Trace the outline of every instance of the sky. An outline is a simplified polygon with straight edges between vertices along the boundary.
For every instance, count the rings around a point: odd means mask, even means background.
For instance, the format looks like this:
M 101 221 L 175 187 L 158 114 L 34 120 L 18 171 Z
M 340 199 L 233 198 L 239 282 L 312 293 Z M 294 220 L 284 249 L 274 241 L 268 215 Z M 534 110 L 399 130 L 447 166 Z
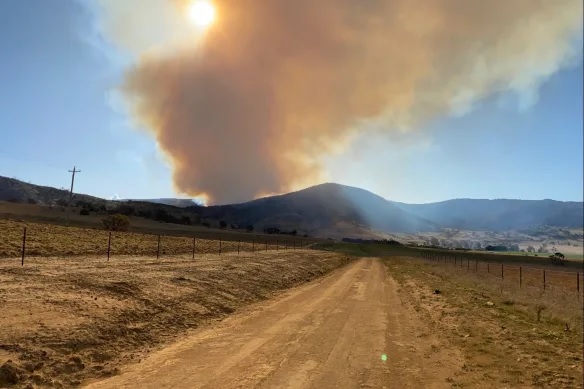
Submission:
M 329 63 L 298 49 L 290 55 L 293 60 L 324 68 L 323 72 L 303 73 L 292 68 L 287 74 L 292 81 L 283 80 L 273 73 L 249 85 L 240 80 L 267 73 L 253 62 L 235 61 L 239 70 L 230 70 L 231 63 L 221 62 L 226 53 L 213 47 L 214 34 L 205 50 L 175 46 L 175 37 L 134 36 L 154 19 L 137 20 L 134 32 L 110 28 L 124 11 L 108 0 L 97 3 L 79 0 L 2 0 L 0 4 L 0 174 L 36 184 L 69 188 L 72 167 L 82 170 L 76 177 L 75 192 L 108 198 L 196 197 L 206 191 L 216 203 L 247 200 L 265 194 L 300 188 L 325 181 L 361 187 L 398 202 L 425 203 L 457 198 L 505 198 L 583 201 L 583 70 L 580 38 L 571 49 L 580 47 L 570 57 L 540 71 L 540 46 L 533 49 L 537 56 L 526 56 L 511 77 L 497 73 L 497 86 L 489 89 L 482 78 L 472 96 L 450 110 L 436 103 L 414 104 L 392 111 L 392 118 L 355 125 L 365 114 L 380 117 L 379 111 L 403 103 L 385 98 L 383 89 L 371 89 L 378 79 L 382 87 L 390 87 L 405 75 L 411 57 L 404 57 L 403 74 L 387 77 L 377 68 L 352 59 L 357 56 L 383 62 L 385 57 L 376 54 L 386 41 L 330 49 L 328 41 L 319 42 L 321 49 L 340 61 L 339 70 L 330 70 Z M 282 57 L 272 40 L 248 49 L 277 69 L 289 70 L 290 63 L 276 62 L 272 56 Z M 475 77 L 457 78 L 437 66 L 440 76 L 427 85 L 438 96 L 451 90 L 435 83 L 475 82 Z M 277 126 L 295 117 L 290 112 L 301 114 L 310 128 L 305 131 Z M 164 99 L 186 98 L 188 106 L 161 106 L 158 88 L 165 92 Z M 446 67 L 465 66 L 472 62 L 453 62 L 445 53 L 430 54 Z M 252 33 L 228 18 L 240 17 L 238 13 L 225 11 L 224 24 L 231 22 L 242 36 Z M 530 73 L 539 75 L 528 80 L 529 89 L 510 84 Z M 311 100 L 310 84 L 330 88 L 333 92 L 313 92 L 318 96 Z M 347 83 L 347 75 L 364 66 L 363 77 Z M 363 29 L 373 37 L 388 32 L 364 25 Z M 151 52 L 151 39 L 156 39 L 167 52 Z M 291 42 L 278 22 L 273 35 Z M 268 89 L 278 105 L 263 100 L 263 91 Z M 501 39 L 485 28 L 480 39 Z M 201 132 L 198 119 L 215 132 Z M 178 91 L 167 87 L 186 80 Z M 327 1 L 313 14 L 325 13 Z M 349 101 L 339 91 L 359 98 Z M 274 7 L 273 14 L 291 14 Z M 509 60 L 498 52 L 491 58 Z M 420 56 L 429 49 L 420 43 Z M 226 128 L 235 124 L 242 125 L 231 132 Z M 338 31 L 320 26 L 315 31 Z M 318 84 L 332 72 L 326 84 Z M 338 20 L 322 21 L 333 26 Z M 205 87 L 205 94 L 192 92 Z M 229 89 L 219 81 L 229 80 Z M 194 58 L 189 50 L 200 50 Z M 359 127 L 340 131 L 339 127 Z M 270 130 L 256 129 L 264 124 Z M 183 28 L 171 32 L 183 34 Z

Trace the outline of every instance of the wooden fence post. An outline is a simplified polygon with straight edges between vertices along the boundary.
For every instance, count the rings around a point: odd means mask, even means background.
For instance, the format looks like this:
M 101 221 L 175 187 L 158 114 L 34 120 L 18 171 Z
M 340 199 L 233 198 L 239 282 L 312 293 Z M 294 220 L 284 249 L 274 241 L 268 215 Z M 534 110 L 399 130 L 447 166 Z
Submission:
M 471 259 L 467 258 L 467 274 L 470 270 L 470 260 Z
M 110 260 L 111 246 L 111 241 L 112 233 L 113 232 L 109 231 L 108 238 L 107 259 L 108 261 Z
M 580 292 L 579 294 L 580 291 L 580 274 L 578 271 L 577 276 L 577 290 L 579 296 Z
M 520 289 L 522 286 L 522 268 L 520 265 L 519 270 L 519 279 Z
M 265 251 L 267 252 L 268 251 L 268 247 L 267 238 L 265 241 Z
M 238 250 L 238 256 L 240 253 L 240 241 L 238 241 L 237 252 Z
M 503 281 L 504 279 L 504 266 L 505 265 L 501 264 L 501 277 Z
M 24 262 L 25 254 L 26 243 L 27 227 L 24 227 L 23 232 L 22 248 L 21 257 L 21 266 L 24 266 Z
M 193 241 L 193 246 L 192 255 L 192 259 L 195 259 L 196 247 L 196 239 L 194 236 Z
M 276 243 L 276 250 L 279 251 L 279 240 L 277 240 Z
M 158 237 L 157 250 L 157 259 L 159 259 L 160 255 L 160 243 L 161 237 L 159 233 Z
M 219 243 L 219 255 L 221 255 L 222 247 L 222 241 L 220 238 Z
M 487 263 L 488 274 L 490 274 L 490 265 L 491 264 Z
M 256 252 L 255 251 L 255 239 L 253 239 L 252 242 L 252 253 Z
M 543 290 L 547 289 L 546 288 L 546 273 L 544 268 L 543 273 Z

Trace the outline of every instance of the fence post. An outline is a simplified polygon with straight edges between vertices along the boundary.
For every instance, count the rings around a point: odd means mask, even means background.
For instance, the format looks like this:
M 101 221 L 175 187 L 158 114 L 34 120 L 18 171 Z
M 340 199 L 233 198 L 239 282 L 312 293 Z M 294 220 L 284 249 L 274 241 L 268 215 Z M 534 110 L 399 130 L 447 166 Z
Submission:
M 279 240 L 277 240 L 276 243 L 276 250 L 279 251 Z
M 255 239 L 253 239 L 252 242 L 252 253 L 256 252 L 255 251 Z
M 237 252 L 238 250 L 238 256 L 240 253 L 240 241 L 238 241 Z
M 470 270 L 470 260 L 471 259 L 467 258 L 467 274 Z
M 196 238 L 193 238 L 193 246 L 192 255 L 192 259 L 195 259 L 196 247 Z
M 108 238 L 107 259 L 108 261 L 110 260 L 111 246 L 111 241 L 112 233 L 113 232 L 109 231 Z
M 293 241 L 293 250 L 296 250 L 296 241 Z
M 267 238 L 265 241 L 265 250 L 267 253 L 268 249 Z
M 505 265 L 501 264 L 501 277 L 503 281 L 504 279 L 504 266 Z
M 221 255 L 222 245 L 222 239 L 220 239 L 219 242 L 219 255 Z
M 21 266 L 24 266 L 25 250 L 26 245 L 26 241 L 27 227 L 24 227 L 23 232 L 22 248 L 21 259 Z
M 543 273 L 543 290 L 547 289 L 546 288 L 546 273 L 544 268 Z
M 475 259 L 475 274 L 476 272 L 478 276 L 478 260 Z
M 158 237 L 157 252 L 157 259 L 159 259 L 160 255 L 160 242 L 161 238 L 159 233 Z
M 487 262 L 488 274 L 490 274 L 490 264 L 488 263 Z
M 522 286 L 522 268 L 520 265 L 519 270 L 519 279 L 520 289 Z
M 580 274 L 578 271 L 577 276 L 577 290 L 579 296 L 580 292 L 579 294 L 580 291 Z

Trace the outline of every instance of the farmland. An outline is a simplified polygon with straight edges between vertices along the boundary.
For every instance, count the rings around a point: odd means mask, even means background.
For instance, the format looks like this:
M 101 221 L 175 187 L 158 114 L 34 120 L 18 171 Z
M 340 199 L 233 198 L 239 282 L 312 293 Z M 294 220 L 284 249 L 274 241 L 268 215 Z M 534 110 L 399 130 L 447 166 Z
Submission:
M 102 258 L 106 257 L 109 243 L 111 256 L 124 255 L 145 255 L 156 256 L 158 252 L 158 235 L 132 232 L 113 232 L 109 242 L 109 233 L 101 229 L 92 229 L 73 227 L 66 227 L 54 224 L 34 223 L 0 219 L 0 257 L 20 257 L 22 251 L 23 231 L 27 226 L 26 245 L 26 255 L 34 257 L 61 256 L 74 256 L 83 255 Z M 192 236 L 184 236 L 162 235 L 160 239 L 160 255 L 169 256 L 191 254 L 194 248 L 197 253 L 213 253 L 237 251 L 250 251 L 293 248 L 304 246 L 311 241 L 287 236 L 263 236 L 248 234 L 224 234 L 220 232 L 213 234 L 203 234 L 206 238 L 192 239 L 201 235 L 191 231 Z M 224 241 L 220 244 L 218 239 L 233 239 Z

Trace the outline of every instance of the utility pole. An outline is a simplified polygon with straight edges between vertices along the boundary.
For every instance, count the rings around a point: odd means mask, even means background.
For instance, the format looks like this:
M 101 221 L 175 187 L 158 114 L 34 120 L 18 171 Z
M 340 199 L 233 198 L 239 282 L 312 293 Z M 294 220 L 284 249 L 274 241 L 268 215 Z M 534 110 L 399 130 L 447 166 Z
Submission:
M 69 219 L 71 203 L 73 195 L 73 191 L 74 185 L 75 174 L 81 172 L 80 170 L 76 170 L 76 169 L 75 165 L 73 170 L 69 170 L 69 173 L 72 173 L 72 176 L 70 193 L 67 210 L 67 226 L 69 226 Z

